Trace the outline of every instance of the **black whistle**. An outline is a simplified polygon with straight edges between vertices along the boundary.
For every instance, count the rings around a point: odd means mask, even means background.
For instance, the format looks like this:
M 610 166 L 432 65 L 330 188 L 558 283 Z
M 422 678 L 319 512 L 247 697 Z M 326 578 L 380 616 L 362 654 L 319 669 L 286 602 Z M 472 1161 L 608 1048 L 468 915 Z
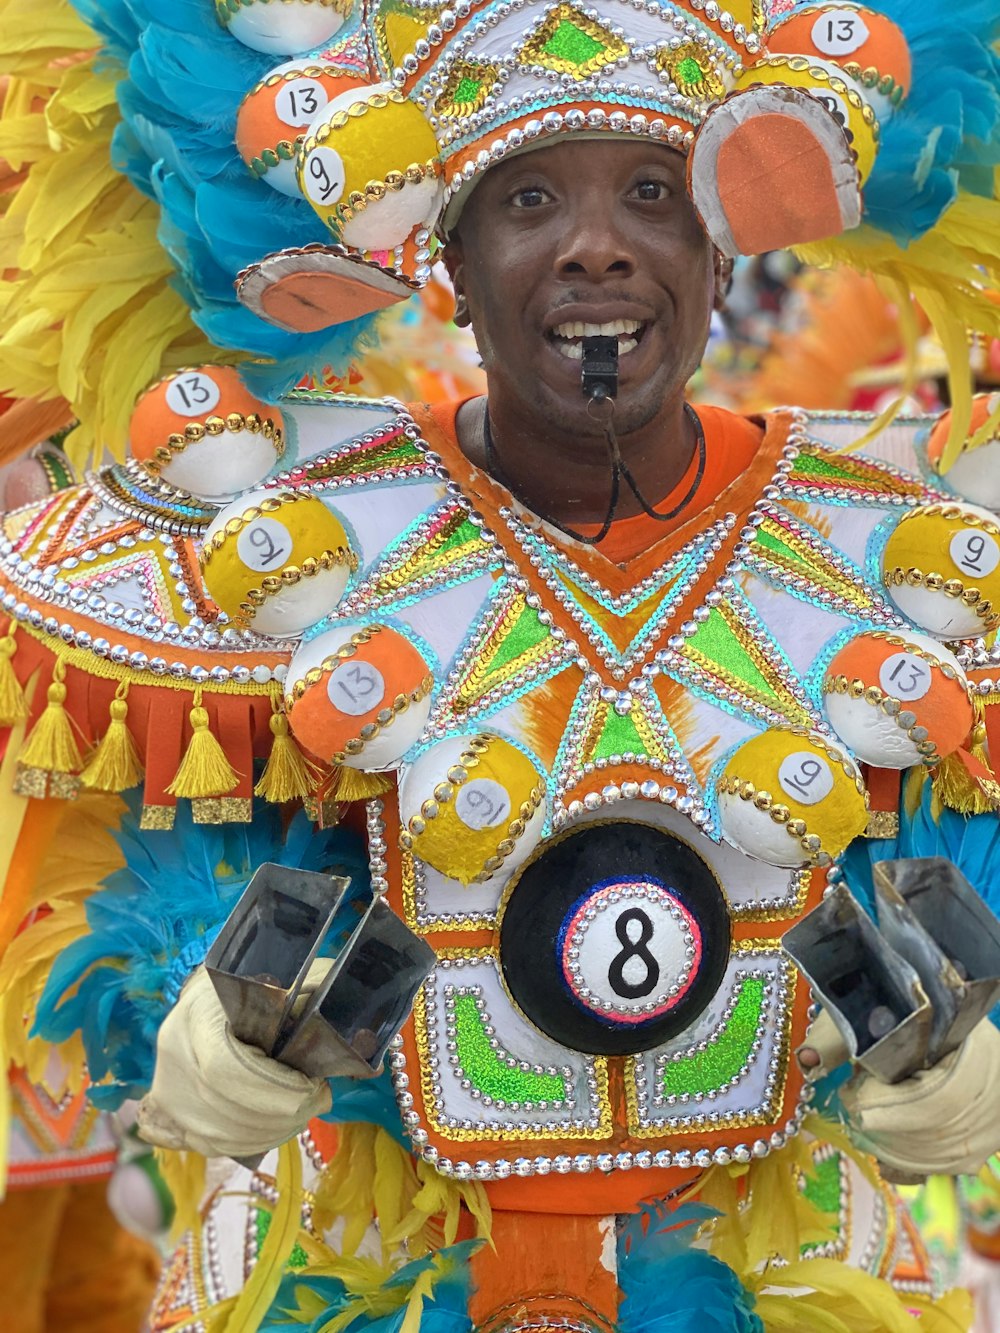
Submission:
M 582 381 L 582 392 L 592 401 L 599 402 L 616 398 L 618 389 L 618 338 L 613 336 L 594 336 L 583 338 Z

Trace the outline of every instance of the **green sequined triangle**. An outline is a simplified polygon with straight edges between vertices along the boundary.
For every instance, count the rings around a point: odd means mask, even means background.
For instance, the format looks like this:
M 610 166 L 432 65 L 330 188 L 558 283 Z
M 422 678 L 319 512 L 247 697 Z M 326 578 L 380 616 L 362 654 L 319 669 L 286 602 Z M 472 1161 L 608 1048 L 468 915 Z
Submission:
M 606 49 L 604 45 L 571 22 L 565 20 L 560 22 L 554 33 L 541 49 L 546 53 L 579 65 L 585 63 Z
M 783 697 L 761 670 L 722 613 L 718 608 L 713 608 L 707 621 L 700 625 L 695 635 L 689 640 L 688 647 L 746 686 L 754 693 L 776 703 Z
M 625 754 L 646 755 L 648 748 L 642 737 L 631 714 L 622 716 L 612 708 L 608 708 L 605 723 L 593 754 L 592 759 L 608 758 Z

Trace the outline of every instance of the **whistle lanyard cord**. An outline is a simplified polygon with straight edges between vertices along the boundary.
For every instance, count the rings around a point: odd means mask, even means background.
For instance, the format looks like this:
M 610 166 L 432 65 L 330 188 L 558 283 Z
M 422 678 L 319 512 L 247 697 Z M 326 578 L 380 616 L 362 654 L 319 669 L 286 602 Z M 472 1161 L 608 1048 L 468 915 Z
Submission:
M 647 503 L 620 452 L 617 437 L 613 428 L 613 400 L 603 399 L 609 404 L 610 412 L 604 426 L 611 468 L 611 490 L 608 510 L 598 533 L 593 536 L 587 536 L 561 523 L 555 524 L 573 539 L 595 547 L 606 538 L 613 524 L 620 496 L 622 478 L 647 516 L 659 522 L 669 522 L 685 509 L 699 489 L 704 476 L 707 456 L 706 438 L 700 419 L 690 404 L 684 403 L 684 409 L 696 431 L 697 467 L 692 482 L 679 502 L 667 512 L 660 512 Z M 534 508 L 511 483 L 499 458 L 492 432 L 487 406 L 484 416 L 484 439 L 486 460 L 490 474 L 502 483 L 518 501 L 530 509 Z M 543 515 L 539 515 L 547 522 L 554 522 Z

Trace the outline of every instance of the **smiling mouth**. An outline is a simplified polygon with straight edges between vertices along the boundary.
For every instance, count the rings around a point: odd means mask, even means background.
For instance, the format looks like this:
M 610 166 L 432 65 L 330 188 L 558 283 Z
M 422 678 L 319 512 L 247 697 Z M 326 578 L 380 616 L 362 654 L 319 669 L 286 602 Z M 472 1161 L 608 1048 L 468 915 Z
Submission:
M 583 340 L 591 336 L 617 337 L 619 357 L 625 356 L 637 347 L 647 327 L 647 323 L 629 319 L 621 319 L 602 323 L 567 322 L 556 326 L 546 335 L 562 355 L 571 360 L 578 361 L 583 360 Z

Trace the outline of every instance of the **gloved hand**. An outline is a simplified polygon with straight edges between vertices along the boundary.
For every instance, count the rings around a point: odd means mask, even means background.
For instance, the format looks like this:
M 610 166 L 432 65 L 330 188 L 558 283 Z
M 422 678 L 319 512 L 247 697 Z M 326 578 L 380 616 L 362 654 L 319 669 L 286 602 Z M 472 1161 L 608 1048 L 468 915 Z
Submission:
M 977 1025 L 962 1046 L 932 1068 L 894 1084 L 885 1084 L 858 1068 L 839 1094 L 858 1145 L 878 1158 L 887 1179 L 905 1183 L 932 1174 L 974 1174 L 1000 1146 L 1000 1032 L 987 1018 Z M 828 1014 L 822 1013 L 810 1029 L 798 1058 L 811 1079 L 828 1073 L 847 1057 L 846 1046 Z M 820 1059 L 817 1065 L 810 1056 L 810 1051 Z
M 140 1135 L 149 1142 L 167 1148 L 195 1150 L 207 1156 L 251 1157 L 269 1151 L 304 1129 L 310 1119 L 331 1109 L 329 1084 L 296 1071 L 235 1038 L 205 967 L 199 967 L 187 982 L 174 1009 L 168 1014 L 158 1034 L 156 1063 L 151 1090 L 139 1105 L 137 1123 Z M 303 998 L 319 986 L 331 965 L 331 959 L 316 960 L 303 987 Z

